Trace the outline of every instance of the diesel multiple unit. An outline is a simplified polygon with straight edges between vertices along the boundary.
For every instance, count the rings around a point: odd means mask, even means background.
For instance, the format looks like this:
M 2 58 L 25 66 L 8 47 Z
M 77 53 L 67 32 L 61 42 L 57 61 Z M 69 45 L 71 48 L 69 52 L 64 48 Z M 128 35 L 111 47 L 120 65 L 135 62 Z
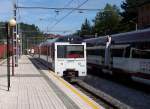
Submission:
M 94 69 L 98 69 L 99 71 L 99 73 L 101 73 L 100 71 L 107 73 L 113 74 L 113 75 L 125 78 L 131 78 L 134 80 L 150 84 L 150 29 L 144 29 L 146 30 L 141 30 L 130 32 L 118 34 L 96 38 L 86 39 L 85 41 L 87 44 L 87 58 L 88 68 Z
M 46 63 L 55 73 L 56 74 L 65 78 L 70 79 L 70 80 L 75 79 L 79 77 L 83 77 L 87 75 L 86 60 L 86 43 L 77 41 L 76 38 L 72 38 L 66 37 L 64 38 L 60 38 L 52 39 L 43 43 L 40 44 L 38 48 L 38 53 L 36 50 L 37 55 L 35 56 L 45 61 L 45 65 Z

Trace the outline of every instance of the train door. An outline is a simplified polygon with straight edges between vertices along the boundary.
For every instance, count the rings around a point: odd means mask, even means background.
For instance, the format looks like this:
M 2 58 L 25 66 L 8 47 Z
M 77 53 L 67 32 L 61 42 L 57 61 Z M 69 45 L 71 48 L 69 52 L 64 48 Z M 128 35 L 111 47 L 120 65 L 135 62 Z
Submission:
M 105 51 L 104 65 L 109 68 L 111 68 L 112 64 L 111 51 L 110 52 L 111 42 L 111 37 L 108 36 L 108 40 L 106 44 Z
M 40 58 L 41 52 L 40 45 L 38 48 L 38 54 L 37 52 L 38 58 Z

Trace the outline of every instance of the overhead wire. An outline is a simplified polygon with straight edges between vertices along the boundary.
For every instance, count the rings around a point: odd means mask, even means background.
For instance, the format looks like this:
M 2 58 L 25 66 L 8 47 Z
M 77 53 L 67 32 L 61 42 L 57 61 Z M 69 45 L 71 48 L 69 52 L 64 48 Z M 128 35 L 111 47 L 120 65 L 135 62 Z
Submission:
M 68 7 L 74 0 L 71 0 L 66 5 L 65 4 L 63 8 Z M 57 15 L 59 15 L 60 10 L 59 11 L 57 11 L 57 9 L 55 11 L 56 12 L 56 15 L 55 15 L 55 20 Z M 58 12 L 58 13 L 57 13 Z
M 51 26 L 50 30 L 51 30 L 58 24 L 72 13 L 76 10 L 89 10 L 87 9 L 80 9 L 81 5 L 82 6 L 90 0 L 85 0 L 84 2 L 80 4 L 75 8 L 64 8 L 70 5 L 74 0 L 71 0 L 64 6 L 65 7 L 60 9 L 70 9 L 71 11 L 61 18 L 53 25 Z M 28 10 L 30 8 L 39 8 L 41 7 L 27 7 Z M 41 9 L 49 9 L 45 7 L 42 8 L 42 6 Z M 18 7 L 16 8 L 22 8 L 20 7 Z M 23 8 L 26 8 L 26 7 L 22 7 Z M 18 1 L 19 0 L 17 0 L 17 1 Z M 56 9 L 56 8 L 55 7 L 55 9 Z M 20 12 L 20 11 L 19 10 L 19 12 Z
M 62 7 L 64 8 L 59 7 L 61 8 L 51 7 L 27 7 L 23 6 L 19 6 L 16 8 L 25 9 L 37 9 L 50 10 L 76 10 L 89 11 L 99 11 L 101 9 L 96 9 L 82 8 L 70 8 Z
M 52 26 L 51 27 L 50 31 L 58 24 L 67 17 L 75 11 L 75 9 L 72 9 L 71 11 L 64 16 L 59 20 Z M 82 6 L 90 0 L 85 0 L 85 1 L 76 7 L 76 9 L 80 8 Z

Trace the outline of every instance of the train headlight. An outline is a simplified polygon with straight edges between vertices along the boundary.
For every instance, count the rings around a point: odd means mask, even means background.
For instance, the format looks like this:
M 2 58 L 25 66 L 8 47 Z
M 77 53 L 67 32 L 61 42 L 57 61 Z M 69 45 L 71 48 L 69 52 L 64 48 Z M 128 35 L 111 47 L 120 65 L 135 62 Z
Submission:
M 85 72 L 82 72 L 82 74 L 85 74 Z
M 79 62 L 78 65 L 81 65 L 81 62 Z

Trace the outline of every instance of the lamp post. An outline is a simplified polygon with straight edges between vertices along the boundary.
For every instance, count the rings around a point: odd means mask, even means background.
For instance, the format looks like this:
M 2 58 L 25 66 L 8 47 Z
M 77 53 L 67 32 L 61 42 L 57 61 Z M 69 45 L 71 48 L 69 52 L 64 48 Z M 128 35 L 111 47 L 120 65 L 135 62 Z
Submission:
M 10 32 L 11 30 L 10 34 L 12 35 L 12 76 L 14 76 L 14 29 L 15 31 L 14 27 L 16 26 L 16 20 L 15 19 L 11 19 L 9 22 Z M 13 30 L 13 34 L 12 32 Z
M 8 86 L 7 84 L 8 88 L 8 92 L 10 88 L 10 38 L 12 34 L 12 26 L 13 28 L 16 24 L 16 21 L 13 19 L 11 19 L 7 24 L 6 22 L 5 28 L 6 26 L 6 31 L 7 35 L 6 33 L 7 37 L 7 80 Z
M 6 23 L 5 27 L 6 25 L 6 31 L 7 35 L 6 33 L 7 37 L 7 84 L 8 82 L 7 86 L 9 92 L 10 84 L 10 42 L 9 44 L 10 40 L 10 32 L 9 23 Z

